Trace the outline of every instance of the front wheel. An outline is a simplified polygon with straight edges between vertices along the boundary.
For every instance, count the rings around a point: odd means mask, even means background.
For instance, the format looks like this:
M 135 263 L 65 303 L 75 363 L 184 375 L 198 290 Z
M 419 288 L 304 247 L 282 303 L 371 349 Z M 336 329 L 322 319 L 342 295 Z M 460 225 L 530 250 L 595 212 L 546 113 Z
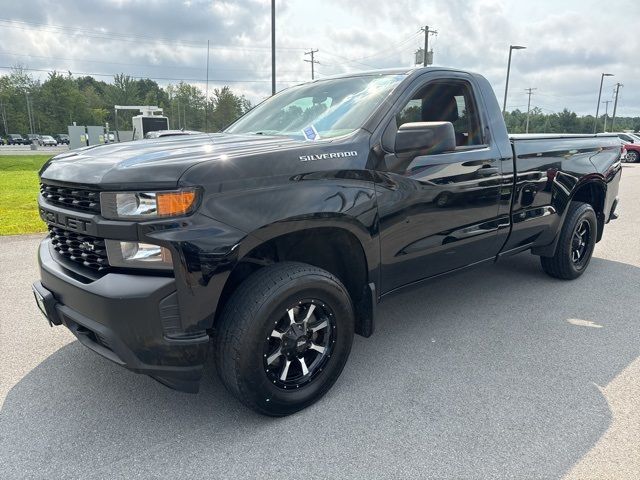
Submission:
M 284 262 L 263 268 L 249 277 L 234 293 L 225 307 L 217 329 L 215 350 L 217 372 L 228 390 L 247 406 L 263 414 L 274 416 L 284 416 L 300 410 L 312 404 L 328 391 L 338 378 L 349 356 L 354 333 L 354 317 L 352 303 L 347 290 L 337 278 L 325 270 L 302 263 Z
M 561 232 L 554 257 L 541 257 L 541 264 L 544 271 L 552 277 L 563 279 L 575 279 L 584 273 L 591 259 L 597 238 L 597 220 L 595 212 L 590 204 L 579 202 L 571 202 Z
M 627 152 L 626 162 L 631 163 L 636 163 L 640 157 L 640 155 L 637 151 L 631 150 Z

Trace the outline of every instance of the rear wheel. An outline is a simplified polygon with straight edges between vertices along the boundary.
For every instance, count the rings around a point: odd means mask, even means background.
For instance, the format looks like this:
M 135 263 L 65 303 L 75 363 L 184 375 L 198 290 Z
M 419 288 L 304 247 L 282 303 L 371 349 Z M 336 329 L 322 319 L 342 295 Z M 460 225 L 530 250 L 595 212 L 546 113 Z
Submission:
M 626 162 L 631 163 L 636 163 L 640 157 L 640 156 L 639 152 L 632 150 L 631 150 L 627 152 Z
M 553 277 L 563 279 L 575 279 L 584 273 L 591 259 L 597 238 L 597 220 L 595 212 L 590 204 L 579 202 L 571 202 L 560 235 L 560 236 L 554 257 L 541 257 L 541 265 L 545 272 Z
M 280 416 L 291 414 L 312 404 L 328 391 L 340 375 L 350 352 L 354 328 L 353 308 L 347 290 L 336 277 L 322 269 L 301 263 L 283 262 L 260 270 L 247 279 L 236 291 L 226 305 L 219 323 L 216 339 L 216 366 L 220 377 L 228 390 L 247 406 L 265 415 Z

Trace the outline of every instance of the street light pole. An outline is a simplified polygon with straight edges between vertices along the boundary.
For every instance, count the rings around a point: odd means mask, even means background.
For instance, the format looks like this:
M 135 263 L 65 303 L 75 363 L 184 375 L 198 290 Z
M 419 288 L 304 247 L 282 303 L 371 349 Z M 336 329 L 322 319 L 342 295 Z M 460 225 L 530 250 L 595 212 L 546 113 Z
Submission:
M 503 107 L 503 115 L 506 114 L 506 108 L 507 96 L 509 81 L 511 62 L 512 55 L 512 51 L 515 50 L 526 49 L 525 46 L 514 45 L 510 45 L 508 61 L 508 65 L 506 79 L 504 98 Z
M 594 127 L 593 134 L 597 133 L 598 116 L 599 112 L 599 108 L 601 101 L 601 96 L 603 84 L 604 77 L 607 76 L 614 76 L 613 74 L 607 73 L 602 73 L 601 75 L 601 79 L 598 98 L 597 107 L 596 113 L 594 121 Z
M 271 33 L 272 67 L 272 95 L 275 95 L 276 91 L 276 56 L 275 47 L 276 43 L 275 36 L 275 0 L 271 0 Z
M 205 106 L 204 110 L 205 116 L 205 120 L 204 127 L 206 132 L 208 132 L 208 105 L 209 99 L 208 95 L 209 87 L 209 74 L 210 44 L 210 40 L 207 40 L 207 51 L 206 72 L 206 76 L 205 99 Z

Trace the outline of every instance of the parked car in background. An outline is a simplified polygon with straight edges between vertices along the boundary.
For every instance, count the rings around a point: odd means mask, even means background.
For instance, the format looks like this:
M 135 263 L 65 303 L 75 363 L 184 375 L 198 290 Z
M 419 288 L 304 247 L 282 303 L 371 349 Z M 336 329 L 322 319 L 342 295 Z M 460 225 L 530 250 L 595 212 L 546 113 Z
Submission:
M 617 135 L 621 143 L 624 148 L 626 153 L 621 158 L 622 161 L 628 163 L 637 163 L 640 159 L 640 135 L 632 133 L 624 132 L 616 132 L 612 134 Z M 611 135 L 609 134 L 599 134 L 596 136 L 607 135 Z
M 27 140 L 22 137 L 22 135 L 18 134 L 8 134 L 6 138 L 6 143 L 9 145 L 22 145 L 27 143 Z
M 151 139 L 170 136 L 189 135 L 199 134 L 203 132 L 184 130 L 161 130 L 149 132 L 145 135 L 144 139 Z
M 628 142 L 623 145 L 626 150 L 627 154 L 622 160 L 623 162 L 632 163 L 637 163 L 640 159 L 640 141 L 636 141 L 638 142 L 632 143 Z
M 28 134 L 25 136 L 26 140 L 25 144 L 31 144 L 35 143 L 36 144 L 40 144 L 40 135 L 38 134 Z
M 624 141 L 630 143 L 640 144 L 640 135 L 632 133 L 622 132 L 618 133 L 617 132 L 618 137 Z
M 57 146 L 58 142 L 55 138 L 49 135 L 44 135 L 40 136 L 40 145 L 43 146 Z
M 68 134 L 56 134 L 52 136 L 54 137 L 59 145 L 64 144 L 68 145 L 70 143 L 70 139 Z

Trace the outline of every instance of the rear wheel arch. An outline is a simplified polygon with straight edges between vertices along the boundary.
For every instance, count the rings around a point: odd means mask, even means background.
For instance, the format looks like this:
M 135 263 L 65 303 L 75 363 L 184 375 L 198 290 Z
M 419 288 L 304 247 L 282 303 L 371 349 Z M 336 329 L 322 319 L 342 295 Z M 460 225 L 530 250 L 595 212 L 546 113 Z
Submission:
M 577 186 L 574 193 L 571 197 L 571 201 L 590 204 L 596 213 L 597 223 L 597 236 L 596 241 L 599 242 L 602 238 L 605 222 L 605 204 L 607 187 L 603 179 L 594 179 Z

